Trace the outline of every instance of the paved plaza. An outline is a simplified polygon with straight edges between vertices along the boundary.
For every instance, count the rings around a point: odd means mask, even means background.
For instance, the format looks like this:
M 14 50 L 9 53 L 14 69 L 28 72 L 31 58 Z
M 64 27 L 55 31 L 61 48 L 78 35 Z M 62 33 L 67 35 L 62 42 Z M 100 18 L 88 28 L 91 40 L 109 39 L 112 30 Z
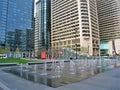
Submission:
M 117 68 L 115 69 L 101 73 L 96 75 L 89 78 L 76 83 L 69 84 L 56 88 L 49 87 L 44 85 L 35 83 L 30 81 L 28 81 L 22 78 L 16 76 L 9 73 L 3 72 L 5 71 L 0 70 L 0 90 L 120 90 L 120 68 Z

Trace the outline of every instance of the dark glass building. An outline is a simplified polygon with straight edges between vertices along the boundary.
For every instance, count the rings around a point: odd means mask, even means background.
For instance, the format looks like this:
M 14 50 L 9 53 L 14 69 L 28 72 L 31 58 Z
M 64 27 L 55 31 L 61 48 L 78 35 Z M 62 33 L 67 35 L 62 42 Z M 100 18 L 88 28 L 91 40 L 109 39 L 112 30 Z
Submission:
M 34 27 L 33 29 L 34 25 L 34 0 L 0 0 L 0 46 L 4 48 L 5 48 L 9 47 L 11 51 L 15 51 L 17 47 L 18 49 L 19 47 L 20 51 L 26 51 L 33 50 L 34 44 L 33 45 L 34 41 L 33 43 L 34 37 Z
M 44 51 L 49 52 L 50 50 L 51 45 L 50 42 L 51 38 L 50 40 L 51 25 L 51 0 L 38 0 L 40 1 L 36 2 L 36 9 L 35 24 L 35 48 L 34 46 L 35 50 L 35 55 L 38 56 L 36 55 L 40 54 L 40 52 L 44 50 Z

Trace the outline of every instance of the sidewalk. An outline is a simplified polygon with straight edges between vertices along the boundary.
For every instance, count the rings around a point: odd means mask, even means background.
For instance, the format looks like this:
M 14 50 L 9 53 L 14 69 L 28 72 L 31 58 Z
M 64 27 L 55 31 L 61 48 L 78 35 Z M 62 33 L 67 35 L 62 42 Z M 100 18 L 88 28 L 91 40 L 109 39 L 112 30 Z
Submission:
M 87 79 L 80 82 L 70 84 L 56 88 L 52 88 L 44 85 L 31 82 L 16 76 L 8 73 L 6 73 L 2 71 L 0 71 L 0 90 L 120 90 L 120 68 L 118 68 L 108 71 L 106 71 L 106 72 L 98 74 L 92 77 Z

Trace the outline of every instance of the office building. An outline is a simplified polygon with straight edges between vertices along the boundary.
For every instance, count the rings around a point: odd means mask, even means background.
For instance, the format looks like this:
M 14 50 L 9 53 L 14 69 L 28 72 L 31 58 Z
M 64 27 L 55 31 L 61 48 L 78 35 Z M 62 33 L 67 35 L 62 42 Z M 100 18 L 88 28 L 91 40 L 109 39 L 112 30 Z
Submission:
M 119 44 L 120 46 L 119 42 L 120 44 L 120 0 L 97 0 L 98 11 L 99 27 L 100 32 L 101 48 L 101 55 L 112 55 L 120 53 L 120 49 Z M 105 47 L 106 46 L 108 47 Z
M 96 0 L 50 0 L 52 1 L 51 4 L 51 39 L 52 51 L 58 50 L 62 48 L 70 48 L 75 51 L 79 52 L 82 54 L 98 56 L 100 55 L 99 46 L 100 42 L 99 37 L 99 31 L 98 20 L 97 9 Z
M 18 49 L 19 47 L 19 50 L 23 52 L 24 51 L 29 51 L 33 50 L 34 46 L 33 45 L 34 41 L 33 43 L 34 37 L 33 39 L 34 35 L 34 25 L 33 27 L 34 23 L 34 0 L 0 0 L 0 46 L 4 48 L 10 48 L 10 51 L 15 51 L 17 47 Z M 32 34 L 31 37 L 26 35 L 29 35 Z M 29 42 L 31 42 L 31 46 L 30 44 Z
M 35 50 L 35 56 L 38 57 L 39 57 L 40 53 L 40 52 L 44 51 L 48 53 L 50 52 L 51 42 L 50 43 L 51 36 L 50 38 L 51 28 L 51 0 L 40 0 L 36 2 L 36 7 L 35 22 L 35 42 L 34 46 Z

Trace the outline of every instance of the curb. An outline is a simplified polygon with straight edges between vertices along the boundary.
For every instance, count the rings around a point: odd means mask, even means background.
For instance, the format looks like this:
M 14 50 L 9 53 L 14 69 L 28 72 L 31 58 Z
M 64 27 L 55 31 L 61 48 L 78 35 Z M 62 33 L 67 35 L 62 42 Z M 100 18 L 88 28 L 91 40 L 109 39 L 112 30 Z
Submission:
M 4 90 L 11 90 L 9 88 L 0 82 L 0 87 Z

